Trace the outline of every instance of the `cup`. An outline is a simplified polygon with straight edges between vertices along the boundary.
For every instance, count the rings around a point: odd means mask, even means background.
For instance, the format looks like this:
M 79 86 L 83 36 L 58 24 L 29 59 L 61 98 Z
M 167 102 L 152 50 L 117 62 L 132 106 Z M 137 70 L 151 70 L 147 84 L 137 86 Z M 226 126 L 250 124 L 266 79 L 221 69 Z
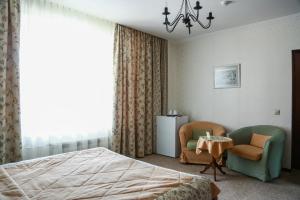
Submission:
M 211 136 L 209 131 L 206 131 L 206 135 L 209 141 L 211 138 Z

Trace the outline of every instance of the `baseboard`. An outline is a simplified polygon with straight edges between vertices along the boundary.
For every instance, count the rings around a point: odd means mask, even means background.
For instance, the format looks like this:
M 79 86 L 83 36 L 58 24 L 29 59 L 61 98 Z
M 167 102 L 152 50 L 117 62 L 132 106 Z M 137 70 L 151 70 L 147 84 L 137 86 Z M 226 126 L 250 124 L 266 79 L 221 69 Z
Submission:
M 292 171 L 292 169 L 284 168 L 282 168 L 282 171 L 289 172 L 291 173 Z

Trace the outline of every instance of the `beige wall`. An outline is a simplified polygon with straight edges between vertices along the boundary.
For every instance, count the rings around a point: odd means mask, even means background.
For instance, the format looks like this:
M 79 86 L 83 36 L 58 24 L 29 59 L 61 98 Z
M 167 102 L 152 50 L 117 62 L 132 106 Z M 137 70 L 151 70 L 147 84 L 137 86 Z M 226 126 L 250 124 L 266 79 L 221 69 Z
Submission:
M 175 86 L 177 81 L 177 79 L 176 81 L 177 73 L 177 51 L 176 47 L 177 47 L 175 43 L 171 41 L 168 41 L 168 110 L 175 108 L 176 108 L 177 104 L 176 98 L 177 100 L 176 93 L 177 90 Z
M 192 120 L 210 120 L 224 125 L 229 130 L 233 130 L 245 126 L 263 124 L 271 124 L 279 126 L 285 129 L 288 135 L 284 163 L 284 167 L 290 168 L 291 142 L 291 100 L 292 91 L 291 50 L 296 49 L 300 49 L 300 12 L 298 14 L 266 21 L 245 26 L 216 32 L 196 37 L 183 41 L 179 41 L 177 44 L 171 43 L 169 47 L 169 108 L 177 109 L 183 113 L 188 115 Z M 241 88 L 233 89 L 213 89 L 213 72 L 214 66 L 221 66 L 234 63 L 241 63 Z M 274 115 L 275 109 L 281 109 L 281 115 Z

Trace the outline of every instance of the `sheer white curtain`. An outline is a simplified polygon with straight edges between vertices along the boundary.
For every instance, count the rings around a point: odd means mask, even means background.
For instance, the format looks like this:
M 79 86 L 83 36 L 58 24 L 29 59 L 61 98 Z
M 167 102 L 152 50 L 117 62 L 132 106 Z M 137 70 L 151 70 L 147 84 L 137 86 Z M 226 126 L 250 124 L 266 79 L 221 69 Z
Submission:
M 113 34 L 114 24 L 109 22 L 88 16 L 64 7 L 41 0 L 23 0 L 21 10 L 21 36 L 20 59 L 21 115 L 21 121 L 23 148 L 23 158 L 26 159 L 100 146 L 108 146 L 109 136 L 111 132 L 112 118 L 113 84 Z

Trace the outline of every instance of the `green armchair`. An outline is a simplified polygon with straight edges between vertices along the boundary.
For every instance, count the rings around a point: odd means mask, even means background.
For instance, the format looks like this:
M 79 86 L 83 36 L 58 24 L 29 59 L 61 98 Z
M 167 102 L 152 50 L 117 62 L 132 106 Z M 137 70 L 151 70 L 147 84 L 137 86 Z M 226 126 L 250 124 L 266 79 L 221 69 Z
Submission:
M 285 140 L 285 131 L 280 128 L 274 126 L 268 125 L 259 125 L 257 126 L 245 127 L 232 132 L 228 134 L 228 137 L 232 138 L 235 145 L 249 144 L 253 133 L 257 133 L 262 135 L 271 136 L 271 138 L 265 142 L 261 157 L 259 160 L 252 160 L 240 157 L 229 150 L 228 152 L 227 167 L 232 170 L 237 171 L 246 175 L 250 176 L 255 177 L 263 181 L 269 181 L 280 176 L 281 171 L 281 167 L 284 150 Z

